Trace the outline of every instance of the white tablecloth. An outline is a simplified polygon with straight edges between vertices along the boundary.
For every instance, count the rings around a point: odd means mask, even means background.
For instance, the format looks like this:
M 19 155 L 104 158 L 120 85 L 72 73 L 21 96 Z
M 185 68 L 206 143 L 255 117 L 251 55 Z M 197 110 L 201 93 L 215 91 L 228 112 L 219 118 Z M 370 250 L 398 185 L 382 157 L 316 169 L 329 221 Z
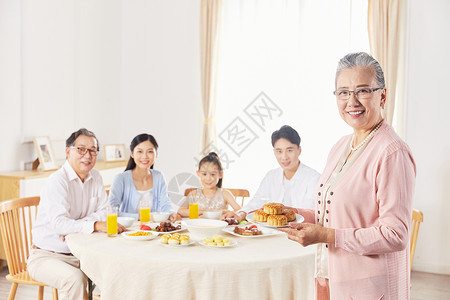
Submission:
M 171 248 L 161 245 L 158 238 L 148 241 L 131 241 L 121 237 L 107 237 L 105 233 L 84 234 L 80 233 L 67 235 L 66 240 L 72 253 L 81 260 L 81 269 L 102 290 L 102 300 L 183 299 L 313 299 L 314 291 L 314 247 L 304 248 L 297 243 L 291 241 L 284 235 L 256 238 L 239 238 L 223 232 L 223 236 L 238 242 L 237 246 L 229 248 L 208 248 L 196 243 L 187 247 Z

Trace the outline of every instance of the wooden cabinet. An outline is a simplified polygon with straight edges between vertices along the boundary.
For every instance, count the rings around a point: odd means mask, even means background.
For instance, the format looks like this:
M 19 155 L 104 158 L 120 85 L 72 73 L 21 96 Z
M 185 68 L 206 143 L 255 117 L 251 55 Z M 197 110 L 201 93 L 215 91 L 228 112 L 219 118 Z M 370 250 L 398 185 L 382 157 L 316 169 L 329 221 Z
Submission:
M 49 176 L 57 170 L 49 171 L 44 171 L 28 170 L 26 171 L 20 171 L 4 173 L 0 173 L 0 201 L 3 201 L 21 197 L 40 196 L 41 190 Z M 111 185 L 113 180 L 114 176 L 124 171 L 126 165 L 126 161 L 114 162 L 97 161 L 95 167 L 100 173 L 102 175 L 105 186 Z M 0 259 L 6 259 L 3 246 L 0 239 Z

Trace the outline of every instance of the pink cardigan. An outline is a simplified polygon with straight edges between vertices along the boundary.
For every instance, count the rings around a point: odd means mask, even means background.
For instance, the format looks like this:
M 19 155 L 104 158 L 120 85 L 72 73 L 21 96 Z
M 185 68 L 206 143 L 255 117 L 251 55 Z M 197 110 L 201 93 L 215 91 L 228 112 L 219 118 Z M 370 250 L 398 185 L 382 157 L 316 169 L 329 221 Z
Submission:
M 412 204 L 416 170 L 414 160 L 408 147 L 385 121 L 362 154 L 330 193 L 327 199 L 329 206 L 327 215 L 329 227 L 335 229 L 335 245 L 328 244 L 329 256 L 330 293 L 331 299 L 409 299 L 409 235 L 412 212 Z M 334 146 L 329 155 L 326 167 L 319 181 L 319 185 L 316 191 L 316 210 L 301 210 L 307 222 L 313 223 L 317 221 L 318 202 L 323 191 L 323 186 L 333 171 L 351 137 L 346 135 Z

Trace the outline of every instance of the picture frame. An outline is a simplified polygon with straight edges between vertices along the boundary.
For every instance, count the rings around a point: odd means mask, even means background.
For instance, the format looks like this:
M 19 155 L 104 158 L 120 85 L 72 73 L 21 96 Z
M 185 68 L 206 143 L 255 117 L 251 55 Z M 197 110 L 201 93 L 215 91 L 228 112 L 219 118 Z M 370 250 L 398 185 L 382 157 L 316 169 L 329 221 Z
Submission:
M 107 161 L 124 161 L 126 160 L 125 153 L 125 145 L 123 144 L 106 144 L 108 145 L 104 145 L 104 160 Z
M 38 156 L 39 164 L 44 171 L 58 169 L 59 166 L 57 164 L 55 154 L 49 136 L 36 136 L 33 140 L 35 147 L 36 152 Z

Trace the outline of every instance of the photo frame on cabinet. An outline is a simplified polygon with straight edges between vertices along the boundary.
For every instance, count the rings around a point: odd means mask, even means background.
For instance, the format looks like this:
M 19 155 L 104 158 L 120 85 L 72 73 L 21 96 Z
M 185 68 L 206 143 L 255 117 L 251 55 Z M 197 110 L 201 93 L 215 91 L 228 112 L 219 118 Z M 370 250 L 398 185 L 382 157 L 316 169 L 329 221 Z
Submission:
M 109 144 L 104 146 L 104 160 L 107 161 L 124 161 L 126 160 L 125 155 L 125 145 L 123 144 Z
M 48 136 L 38 136 L 33 139 L 36 151 L 38 155 L 39 162 L 39 166 L 40 164 L 42 170 L 53 170 L 58 168 L 58 166 L 56 162 L 56 159 L 50 139 Z

